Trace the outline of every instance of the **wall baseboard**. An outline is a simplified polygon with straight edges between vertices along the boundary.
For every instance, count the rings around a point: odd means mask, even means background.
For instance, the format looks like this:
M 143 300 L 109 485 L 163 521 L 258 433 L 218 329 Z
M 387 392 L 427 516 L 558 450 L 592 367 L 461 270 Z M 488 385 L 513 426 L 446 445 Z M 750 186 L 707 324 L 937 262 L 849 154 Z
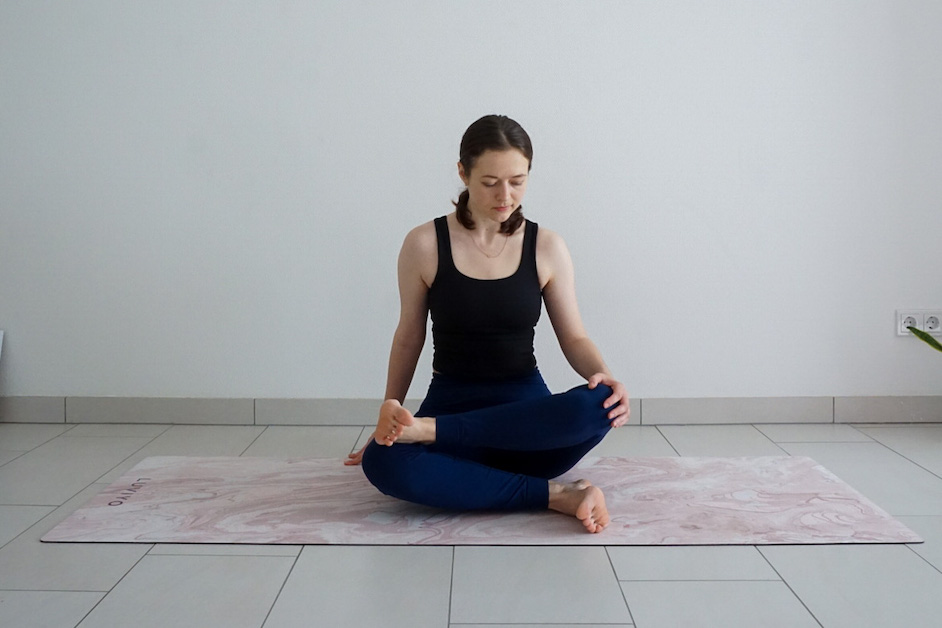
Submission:
M 661 398 L 641 399 L 641 423 L 651 425 L 710 424 L 797 423 L 833 423 L 833 397 L 767 397 L 763 398 Z
M 380 399 L 309 399 L 82 397 L 13 396 L 0 398 L 0 423 L 132 423 L 231 425 L 368 425 L 374 422 Z M 942 423 L 942 396 L 889 396 L 885 397 L 780 397 L 746 398 L 652 398 L 631 400 L 632 423 L 646 425 L 820 423 Z M 405 405 L 415 412 L 421 400 L 409 399 Z
M 11 397 L 0 397 L 0 422 L 33 423 L 66 423 L 65 397 L 41 396 L 13 396 Z

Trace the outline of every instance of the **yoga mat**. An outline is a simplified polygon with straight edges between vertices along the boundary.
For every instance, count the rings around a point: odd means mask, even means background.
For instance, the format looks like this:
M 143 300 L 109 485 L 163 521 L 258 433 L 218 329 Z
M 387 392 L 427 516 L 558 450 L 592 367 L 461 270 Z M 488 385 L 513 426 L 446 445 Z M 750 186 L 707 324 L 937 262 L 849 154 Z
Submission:
M 810 458 L 788 456 L 740 458 L 589 458 L 561 479 L 586 478 L 604 490 L 612 521 L 606 531 L 588 534 L 576 519 L 555 512 L 449 512 L 410 504 L 382 495 L 367 481 L 359 467 L 346 467 L 337 459 L 312 459 L 149 457 L 43 537 L 45 542 L 199 543 L 255 544 L 460 545 L 661 545 L 895 543 L 922 542 L 918 536 Z

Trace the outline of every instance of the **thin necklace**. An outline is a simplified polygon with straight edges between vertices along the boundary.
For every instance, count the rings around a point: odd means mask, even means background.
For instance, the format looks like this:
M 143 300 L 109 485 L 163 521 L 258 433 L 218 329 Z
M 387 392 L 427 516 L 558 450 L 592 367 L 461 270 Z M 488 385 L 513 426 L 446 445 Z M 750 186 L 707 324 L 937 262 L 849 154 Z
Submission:
M 507 240 L 510 239 L 506 236 L 504 236 L 504 240 L 500 250 L 497 254 L 493 255 L 489 255 L 476 241 L 472 236 L 471 238 L 476 247 L 488 258 L 493 259 L 500 256 L 506 246 Z

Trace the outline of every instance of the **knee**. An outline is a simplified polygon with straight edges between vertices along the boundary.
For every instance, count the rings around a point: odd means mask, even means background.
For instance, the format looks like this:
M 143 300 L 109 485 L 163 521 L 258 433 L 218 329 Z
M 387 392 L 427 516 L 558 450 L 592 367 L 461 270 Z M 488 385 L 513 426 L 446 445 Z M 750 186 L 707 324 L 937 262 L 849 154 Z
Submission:
M 380 445 L 373 441 L 364 451 L 361 464 L 364 474 L 373 486 L 386 495 L 401 498 L 408 492 L 407 487 L 411 484 L 412 466 L 411 461 L 416 453 L 410 445 L 399 444 L 389 447 Z
M 590 417 L 601 416 L 605 417 L 610 409 L 606 409 L 603 405 L 606 399 L 613 394 L 613 389 L 609 386 L 602 384 L 597 385 L 594 389 L 590 389 L 587 384 L 575 388 L 569 391 L 572 395 L 573 400 L 577 407 L 577 414 L 581 416 Z
M 363 453 L 361 464 L 364 474 L 371 483 L 383 493 L 387 493 L 385 485 L 391 476 L 395 467 L 392 463 L 390 453 L 392 448 L 378 445 L 375 441 L 369 444 Z

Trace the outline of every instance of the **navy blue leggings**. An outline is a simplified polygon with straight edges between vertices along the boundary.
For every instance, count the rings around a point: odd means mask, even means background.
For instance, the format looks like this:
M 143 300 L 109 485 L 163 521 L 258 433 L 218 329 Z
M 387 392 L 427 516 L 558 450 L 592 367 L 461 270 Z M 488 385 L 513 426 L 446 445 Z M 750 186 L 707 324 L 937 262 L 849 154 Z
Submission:
M 401 499 L 433 507 L 461 510 L 485 509 L 498 510 L 546 509 L 548 505 L 548 480 L 568 471 L 603 438 L 611 427 L 603 401 L 613 393 L 611 387 L 600 385 L 591 391 L 585 384 L 554 396 L 547 388 L 537 370 L 523 378 L 499 382 L 467 382 L 457 378 L 434 374 L 428 393 L 416 416 L 436 417 L 436 442 L 430 445 L 397 443 L 389 447 L 372 442 L 363 453 L 362 466 L 367 478 L 383 493 Z

